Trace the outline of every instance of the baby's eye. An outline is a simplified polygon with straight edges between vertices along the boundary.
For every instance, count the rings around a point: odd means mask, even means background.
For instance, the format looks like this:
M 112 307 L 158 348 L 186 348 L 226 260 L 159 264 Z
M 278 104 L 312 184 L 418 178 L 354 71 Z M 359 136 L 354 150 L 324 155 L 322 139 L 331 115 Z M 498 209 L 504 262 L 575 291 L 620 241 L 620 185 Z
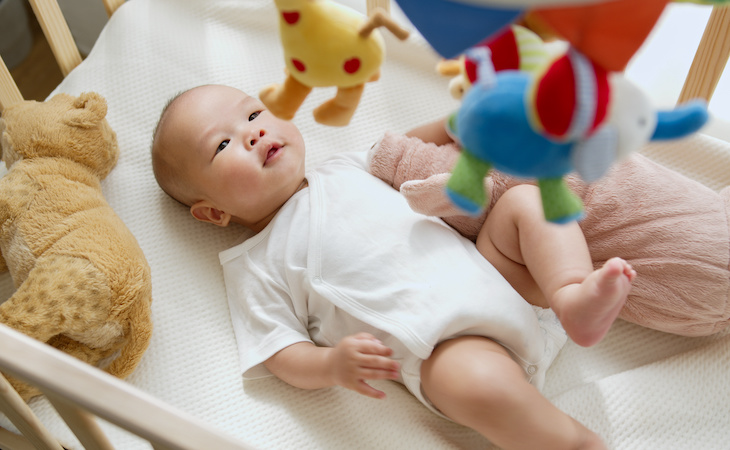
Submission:
M 215 153 L 217 154 L 223 150 L 225 148 L 226 148 L 230 141 L 231 140 L 223 140 L 225 141 L 221 142 L 217 149 Z
M 261 111 L 257 111 L 253 113 L 249 116 L 249 121 L 253 121 L 259 115 Z

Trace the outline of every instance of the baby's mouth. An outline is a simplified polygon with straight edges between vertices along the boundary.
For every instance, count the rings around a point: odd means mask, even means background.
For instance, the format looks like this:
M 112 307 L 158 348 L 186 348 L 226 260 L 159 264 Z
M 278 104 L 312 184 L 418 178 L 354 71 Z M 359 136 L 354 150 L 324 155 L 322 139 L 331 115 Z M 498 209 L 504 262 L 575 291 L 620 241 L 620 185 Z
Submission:
M 268 163 L 268 162 L 278 154 L 281 147 L 274 145 L 268 150 L 264 164 Z

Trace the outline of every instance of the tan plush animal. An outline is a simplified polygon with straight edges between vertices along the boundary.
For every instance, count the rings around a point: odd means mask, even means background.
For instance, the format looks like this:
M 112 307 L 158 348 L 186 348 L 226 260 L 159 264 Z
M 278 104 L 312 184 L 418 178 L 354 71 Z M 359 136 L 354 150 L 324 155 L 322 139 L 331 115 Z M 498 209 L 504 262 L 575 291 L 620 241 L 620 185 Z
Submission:
M 122 378 L 128 375 L 135 369 L 148 345 L 152 331 L 150 269 L 137 241 L 103 197 L 100 182 L 115 166 L 119 153 L 115 134 L 105 119 L 107 108 L 105 99 L 96 93 L 85 93 L 78 97 L 60 94 L 45 102 L 25 101 L 4 110 L 0 119 L 0 147 L 8 172 L 0 181 L 0 271 L 9 270 L 16 288 L 15 293 L 0 306 L 0 322 Z M 26 401 L 40 393 L 36 390 L 16 380 L 10 381 Z

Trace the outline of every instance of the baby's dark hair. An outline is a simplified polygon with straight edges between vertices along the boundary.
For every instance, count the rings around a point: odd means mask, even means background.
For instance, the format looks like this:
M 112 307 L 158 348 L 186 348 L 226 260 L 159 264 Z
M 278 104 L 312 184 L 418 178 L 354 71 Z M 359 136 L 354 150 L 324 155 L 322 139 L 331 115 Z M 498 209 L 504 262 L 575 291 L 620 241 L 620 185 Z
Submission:
M 161 140 L 161 135 L 165 125 L 165 121 L 173 110 L 177 100 L 189 90 L 185 90 L 177 93 L 167 101 L 161 112 L 152 136 L 151 153 L 153 172 L 156 180 L 161 189 L 174 199 L 185 206 L 190 207 L 193 203 L 193 198 L 189 187 L 183 178 L 183 170 L 182 161 L 171 156 L 165 147 Z

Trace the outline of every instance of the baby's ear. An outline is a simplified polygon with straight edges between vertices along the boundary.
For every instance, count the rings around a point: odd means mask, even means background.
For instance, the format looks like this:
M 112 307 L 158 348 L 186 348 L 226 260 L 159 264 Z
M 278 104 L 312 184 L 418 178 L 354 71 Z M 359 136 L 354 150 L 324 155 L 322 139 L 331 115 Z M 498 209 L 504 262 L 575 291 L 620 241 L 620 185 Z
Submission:
M 107 104 L 105 99 L 100 95 L 94 92 L 87 92 L 74 99 L 67 114 L 66 123 L 71 126 L 82 128 L 91 128 L 96 126 L 103 120 L 107 113 Z
M 230 223 L 231 215 L 213 207 L 211 204 L 204 200 L 196 203 L 190 207 L 190 211 L 194 218 L 200 221 L 214 224 L 225 228 Z

